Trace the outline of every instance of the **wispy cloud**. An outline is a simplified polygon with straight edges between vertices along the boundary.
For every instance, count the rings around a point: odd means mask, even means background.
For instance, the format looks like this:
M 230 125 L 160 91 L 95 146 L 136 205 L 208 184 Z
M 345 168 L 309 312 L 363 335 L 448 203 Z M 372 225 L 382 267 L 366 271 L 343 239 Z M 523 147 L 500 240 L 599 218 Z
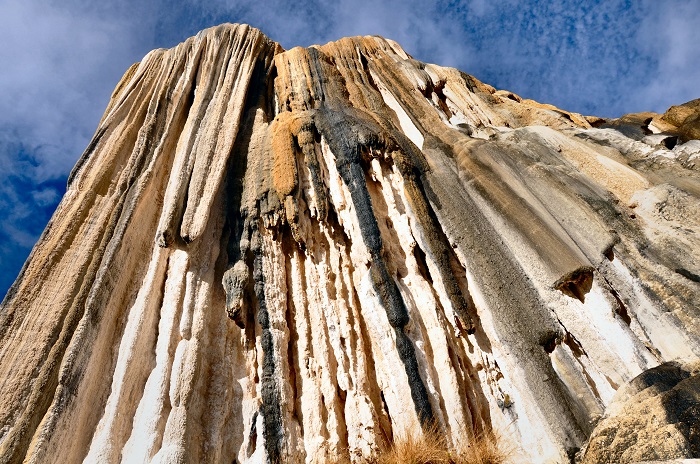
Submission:
M 653 59 L 654 66 L 644 86 L 639 89 L 638 98 L 657 111 L 662 111 L 672 104 L 676 104 L 700 97 L 700 34 L 700 1 L 678 1 L 656 2 L 650 0 L 646 2 L 649 8 L 638 30 L 636 37 L 642 51 Z
M 315 0 L 291 2 L 283 0 L 212 0 L 202 3 L 191 0 L 104 0 L 98 3 L 87 0 L 5 0 L 0 3 L 0 129 L 0 264 L 0 297 L 11 282 L 56 205 L 64 179 L 92 135 L 112 89 L 128 66 L 154 47 L 171 47 L 199 30 L 223 22 L 244 22 L 254 25 L 287 48 L 322 43 L 345 36 L 378 34 L 396 40 L 417 59 L 459 68 L 495 86 L 574 111 L 605 116 L 645 110 L 663 111 L 670 105 L 700 97 L 700 3 L 696 0 L 614 0 L 583 2 L 575 0 L 544 2 L 533 0 Z
M 77 3 L 68 2 L 61 5 L 50 2 L 8 0 L 3 3 L 0 19 L 0 60 L 3 64 L 3 70 L 0 74 L 0 134 L 4 143 L 20 143 L 37 158 L 38 164 L 30 174 L 41 180 L 65 173 L 66 167 L 73 163 L 94 129 L 112 87 L 131 60 L 135 44 L 130 43 L 132 28 L 126 18 L 112 18 Z
M 0 73 L 0 270 L 0 299 L 14 279 L 29 251 L 45 226 L 64 190 L 65 177 L 91 137 L 113 87 L 126 67 L 134 60 L 135 52 L 141 54 L 139 43 L 145 41 L 137 23 L 118 7 L 94 6 L 87 3 L 69 0 L 65 2 L 6 0 L 0 4 L 0 62 L 2 66 Z
M 694 45 L 700 41 L 700 3 L 695 0 L 638 1 L 622 0 L 591 1 L 565 0 L 550 2 L 511 0 L 492 1 L 478 0 L 354 0 L 295 2 L 272 0 L 220 0 L 209 3 L 205 10 L 188 6 L 176 11 L 186 11 L 188 24 L 200 28 L 203 16 L 214 23 L 224 21 L 247 22 L 258 27 L 286 47 L 326 42 L 343 36 L 377 34 L 394 39 L 418 59 L 457 67 L 497 87 L 513 90 L 529 98 L 552 103 L 570 110 L 610 117 L 633 111 L 663 111 L 670 106 L 697 97 L 700 77 L 700 48 Z

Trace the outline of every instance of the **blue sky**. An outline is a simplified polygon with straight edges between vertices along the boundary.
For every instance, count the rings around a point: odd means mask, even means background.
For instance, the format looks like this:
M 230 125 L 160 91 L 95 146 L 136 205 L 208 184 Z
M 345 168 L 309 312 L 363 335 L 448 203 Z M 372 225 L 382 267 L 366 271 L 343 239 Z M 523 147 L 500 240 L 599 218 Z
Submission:
M 396 40 L 417 59 L 457 67 L 492 85 L 569 110 L 609 117 L 637 111 L 664 111 L 671 106 L 700 96 L 700 0 L 577 1 L 475 0 L 430 1 L 414 0 L 315 0 L 296 2 L 269 0 L 211 0 L 201 3 L 193 1 L 103 0 L 99 2 L 84 0 L 0 0 L 0 193 L 0 299 L 4 296 L 63 194 L 67 175 L 92 135 L 114 87 L 127 67 L 155 47 L 171 47 L 200 30 L 224 22 L 245 22 L 261 29 L 285 48 L 323 43 L 350 35 L 378 34 Z

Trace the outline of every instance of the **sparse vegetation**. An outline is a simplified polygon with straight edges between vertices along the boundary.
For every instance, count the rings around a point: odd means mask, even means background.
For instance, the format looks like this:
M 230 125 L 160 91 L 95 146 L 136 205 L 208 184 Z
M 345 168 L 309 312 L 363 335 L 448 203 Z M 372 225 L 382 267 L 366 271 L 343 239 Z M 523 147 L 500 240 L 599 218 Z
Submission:
M 443 434 L 437 428 L 432 428 L 423 433 L 415 432 L 398 437 L 390 447 L 381 454 L 377 460 L 377 464 L 500 464 L 505 462 L 507 455 L 499 446 L 497 437 L 491 433 L 481 435 L 471 440 L 468 444 L 452 450 Z
M 433 427 L 425 431 L 412 431 L 412 433 L 400 436 L 373 460 L 359 461 L 365 464 L 502 464 L 506 462 L 509 452 L 504 450 L 502 444 L 496 435 L 492 433 L 482 434 L 471 440 L 468 444 L 455 449 L 451 449 L 443 432 L 438 427 Z M 325 462 L 327 464 L 349 464 L 353 461 L 345 453 L 341 456 L 337 456 Z M 299 464 L 305 461 L 292 461 Z

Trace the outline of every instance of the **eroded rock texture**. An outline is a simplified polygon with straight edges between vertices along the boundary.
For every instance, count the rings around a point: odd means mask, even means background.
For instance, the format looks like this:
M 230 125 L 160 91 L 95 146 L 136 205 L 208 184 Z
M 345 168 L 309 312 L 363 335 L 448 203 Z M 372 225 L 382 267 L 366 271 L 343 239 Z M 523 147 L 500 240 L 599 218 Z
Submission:
M 604 419 L 599 423 L 591 437 L 585 455 L 584 462 L 603 463 L 635 462 L 665 460 L 683 456 L 700 456 L 700 363 L 695 362 L 685 365 L 673 362 L 662 364 L 644 372 L 618 391 L 606 410 Z
M 618 389 L 646 370 L 678 358 L 697 360 L 700 353 L 700 270 L 699 141 L 676 140 L 641 116 L 615 121 L 587 118 L 497 90 L 459 71 L 414 61 L 394 42 L 377 37 L 349 38 L 322 46 L 285 50 L 248 25 L 225 25 L 205 31 L 170 50 L 154 50 L 124 75 L 91 143 L 71 174 L 68 191 L 0 311 L 0 462 L 324 462 L 341 455 L 363 463 L 399 435 L 435 424 L 454 446 L 495 430 L 515 462 L 567 462 L 583 446 Z

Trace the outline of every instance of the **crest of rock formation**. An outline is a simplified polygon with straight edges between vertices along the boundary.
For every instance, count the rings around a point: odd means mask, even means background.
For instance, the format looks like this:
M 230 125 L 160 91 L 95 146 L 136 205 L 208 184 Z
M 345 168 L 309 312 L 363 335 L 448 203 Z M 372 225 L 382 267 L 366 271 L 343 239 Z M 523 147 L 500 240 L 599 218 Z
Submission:
M 415 61 L 397 43 L 378 37 L 347 38 L 321 46 L 285 50 L 257 30 L 246 25 L 225 25 L 206 30 L 169 50 L 154 50 L 127 71 L 115 90 L 94 137 L 70 175 L 67 192 L 0 309 L 0 463 L 178 463 L 367 462 L 400 437 L 434 428 L 453 449 L 485 436 L 495 436 L 514 462 L 615 462 L 700 457 L 700 155 L 698 99 L 664 114 L 636 114 L 613 120 L 583 116 L 497 90 L 458 70 Z

